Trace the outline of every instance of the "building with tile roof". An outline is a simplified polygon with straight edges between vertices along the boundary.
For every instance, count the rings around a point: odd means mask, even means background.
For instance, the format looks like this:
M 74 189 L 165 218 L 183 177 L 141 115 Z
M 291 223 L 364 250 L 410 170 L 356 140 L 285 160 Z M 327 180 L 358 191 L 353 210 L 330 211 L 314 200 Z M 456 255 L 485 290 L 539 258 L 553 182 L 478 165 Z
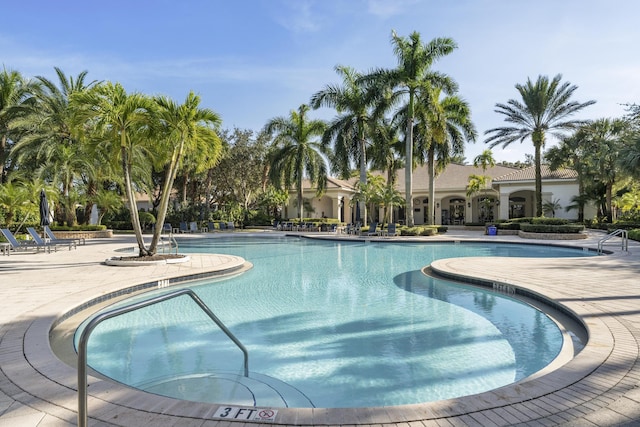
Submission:
M 535 216 L 535 166 L 519 169 L 498 165 L 483 170 L 472 165 L 451 164 L 435 178 L 435 224 L 458 225 L 473 223 L 484 223 L 502 219 Z M 355 222 L 358 213 L 355 204 L 350 202 L 356 191 L 357 177 L 347 181 L 333 178 L 328 178 L 327 189 L 322 195 L 318 196 L 307 180 L 303 185 L 303 196 L 307 202 L 304 214 L 304 218 L 319 218 L 323 217 L 336 218 L 343 222 Z M 579 194 L 577 174 L 575 170 L 567 169 L 552 170 L 546 165 L 542 165 L 542 200 L 557 202 L 561 208 L 555 211 L 554 216 L 576 221 L 578 214 L 577 210 L 566 211 L 566 207 L 572 204 L 571 199 Z M 427 166 L 420 166 L 413 172 L 414 221 L 416 225 L 428 223 L 429 205 L 429 175 Z M 468 197 L 467 188 L 470 175 L 487 175 L 490 179 L 486 188 Z M 298 216 L 295 193 L 292 188 L 289 204 L 284 208 L 283 217 L 294 218 Z M 397 190 L 404 195 L 404 169 L 399 169 L 397 173 Z M 404 207 L 394 208 L 393 220 L 401 223 L 405 216 Z M 368 214 L 367 220 L 361 219 L 362 223 L 381 219 L 383 215 L 382 210 Z M 593 218 L 597 212 L 591 205 L 585 208 L 585 218 Z

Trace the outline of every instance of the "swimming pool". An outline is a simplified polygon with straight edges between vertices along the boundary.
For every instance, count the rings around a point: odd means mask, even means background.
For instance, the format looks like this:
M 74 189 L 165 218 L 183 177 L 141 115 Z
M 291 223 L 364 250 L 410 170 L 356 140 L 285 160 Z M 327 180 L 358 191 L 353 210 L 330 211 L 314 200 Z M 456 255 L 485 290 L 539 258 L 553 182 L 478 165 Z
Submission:
M 242 356 L 238 349 L 198 311 L 188 298 L 148 308 L 104 322 L 94 332 L 89 342 L 89 364 L 96 370 L 116 380 L 150 392 L 188 400 L 273 407 L 347 407 L 395 405 L 424 402 L 477 393 L 521 380 L 548 365 L 559 353 L 563 337 L 557 325 L 542 312 L 513 298 L 425 276 L 420 269 L 435 259 L 468 256 L 532 256 L 541 257 L 584 256 L 582 250 L 506 244 L 443 244 L 316 241 L 296 238 L 236 237 L 180 241 L 182 251 L 238 254 L 254 264 L 254 269 L 234 278 L 190 285 L 249 350 L 251 376 L 241 378 Z

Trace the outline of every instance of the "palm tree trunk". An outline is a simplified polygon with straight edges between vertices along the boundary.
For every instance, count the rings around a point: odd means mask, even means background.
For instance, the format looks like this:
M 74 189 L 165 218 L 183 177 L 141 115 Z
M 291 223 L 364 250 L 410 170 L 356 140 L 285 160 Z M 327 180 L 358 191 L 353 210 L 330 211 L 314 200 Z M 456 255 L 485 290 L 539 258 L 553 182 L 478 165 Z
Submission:
M 361 154 L 360 159 L 360 180 L 361 188 L 364 188 L 367 182 L 367 172 L 366 149 L 366 142 L 362 131 L 361 129 L 360 142 L 360 150 Z M 367 217 L 366 204 L 364 201 L 360 201 L 360 212 L 365 218 Z M 356 220 L 360 220 L 357 217 Z M 362 129 L 362 125 L 360 128 Z
M 153 255 L 157 253 L 157 247 L 164 224 L 170 198 L 170 194 L 173 183 L 177 174 L 178 163 L 184 143 L 181 143 L 179 150 L 174 150 L 167 173 L 165 175 L 165 181 L 163 186 L 161 199 L 158 208 L 158 214 L 156 220 L 156 225 L 148 252 L 149 255 Z
M 405 173 L 405 192 L 406 208 L 405 213 L 406 225 L 410 227 L 414 226 L 413 209 L 412 182 L 413 150 L 413 103 L 414 95 L 412 90 L 409 95 L 408 113 L 409 117 L 407 125 L 406 139 L 405 144 L 406 156 Z
M 299 223 L 303 222 L 302 221 L 303 215 L 303 207 L 302 186 L 302 180 L 303 179 L 299 178 L 297 184 L 297 193 L 298 211 Z
M 542 206 L 542 189 L 541 166 L 541 142 L 534 141 L 535 151 L 534 161 L 535 163 L 535 186 L 536 208 L 536 217 L 541 217 L 543 213 Z
M 612 183 L 607 183 L 606 186 L 606 214 L 607 220 L 609 223 L 613 222 L 612 200 Z
M 2 137 L 0 137 L 0 184 L 3 184 L 5 181 L 4 177 L 5 161 L 5 152 L 7 144 L 7 139 L 6 135 L 2 135 Z
M 429 198 L 427 206 L 429 210 L 428 217 L 428 225 L 434 225 L 435 221 L 435 161 L 435 147 L 430 147 L 428 154 L 429 183 Z
M 122 165 L 125 181 L 125 190 L 130 209 L 130 215 L 139 250 L 139 257 L 149 255 L 144 243 L 140 221 L 131 178 L 131 166 L 128 157 L 126 148 L 124 145 L 121 149 L 122 155 Z

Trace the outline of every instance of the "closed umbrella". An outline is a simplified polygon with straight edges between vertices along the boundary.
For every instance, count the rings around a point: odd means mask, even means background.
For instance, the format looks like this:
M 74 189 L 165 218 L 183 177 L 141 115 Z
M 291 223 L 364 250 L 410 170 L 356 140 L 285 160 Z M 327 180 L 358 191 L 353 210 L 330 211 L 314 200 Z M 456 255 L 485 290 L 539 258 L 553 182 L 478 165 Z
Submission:
M 39 204 L 40 212 L 40 226 L 50 225 L 50 212 L 46 194 L 44 190 L 41 190 L 40 195 L 40 206 Z

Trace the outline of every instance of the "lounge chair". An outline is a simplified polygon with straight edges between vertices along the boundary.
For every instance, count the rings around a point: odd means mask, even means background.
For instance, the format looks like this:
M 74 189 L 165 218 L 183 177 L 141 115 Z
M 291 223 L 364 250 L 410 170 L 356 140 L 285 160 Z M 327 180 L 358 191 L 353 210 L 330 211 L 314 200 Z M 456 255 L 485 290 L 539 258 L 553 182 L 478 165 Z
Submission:
M 214 232 L 216 228 L 215 225 L 215 223 L 211 221 L 209 221 L 208 224 L 208 232 Z
M 226 223 L 221 221 L 219 223 L 218 221 L 219 229 L 222 230 L 226 230 L 227 226 L 226 228 Z
M 398 235 L 397 234 L 396 224 L 394 223 L 389 223 L 387 229 L 383 231 L 383 236 L 389 237 L 394 236 Z
M 186 222 L 180 222 L 179 227 L 179 232 L 182 233 L 187 233 L 188 231 L 188 226 Z
M 234 223 L 232 222 L 227 222 L 226 227 L 229 230 L 233 231 L 235 228 Z
M 50 246 L 54 248 L 54 251 L 57 251 L 57 246 L 61 246 L 64 245 L 69 247 L 69 250 L 78 248 L 75 241 L 61 242 L 45 241 L 33 227 L 27 227 L 27 230 L 34 242 L 38 245 L 46 246 Z
M 360 235 L 369 236 L 376 236 L 380 234 L 378 230 L 377 231 L 378 223 L 376 222 L 372 222 L 369 227 L 368 231 L 365 232 Z
M 196 233 L 199 231 L 198 228 L 197 222 L 190 222 L 189 225 L 189 233 Z
M 45 225 L 43 228 L 46 238 L 50 240 L 51 242 L 65 244 L 63 243 L 74 242 L 76 246 L 80 244 L 85 245 L 86 241 L 84 237 L 72 238 L 57 238 L 49 226 Z M 167 225 L 169 225 L 169 232 L 171 232 L 171 224 L 165 224 L 165 230 Z
M 38 251 L 42 249 L 50 253 L 52 245 L 39 245 L 35 242 L 18 241 L 9 229 L 4 228 L 0 230 L 0 231 L 11 247 L 14 251 L 21 250 L 25 250 L 34 249 Z

